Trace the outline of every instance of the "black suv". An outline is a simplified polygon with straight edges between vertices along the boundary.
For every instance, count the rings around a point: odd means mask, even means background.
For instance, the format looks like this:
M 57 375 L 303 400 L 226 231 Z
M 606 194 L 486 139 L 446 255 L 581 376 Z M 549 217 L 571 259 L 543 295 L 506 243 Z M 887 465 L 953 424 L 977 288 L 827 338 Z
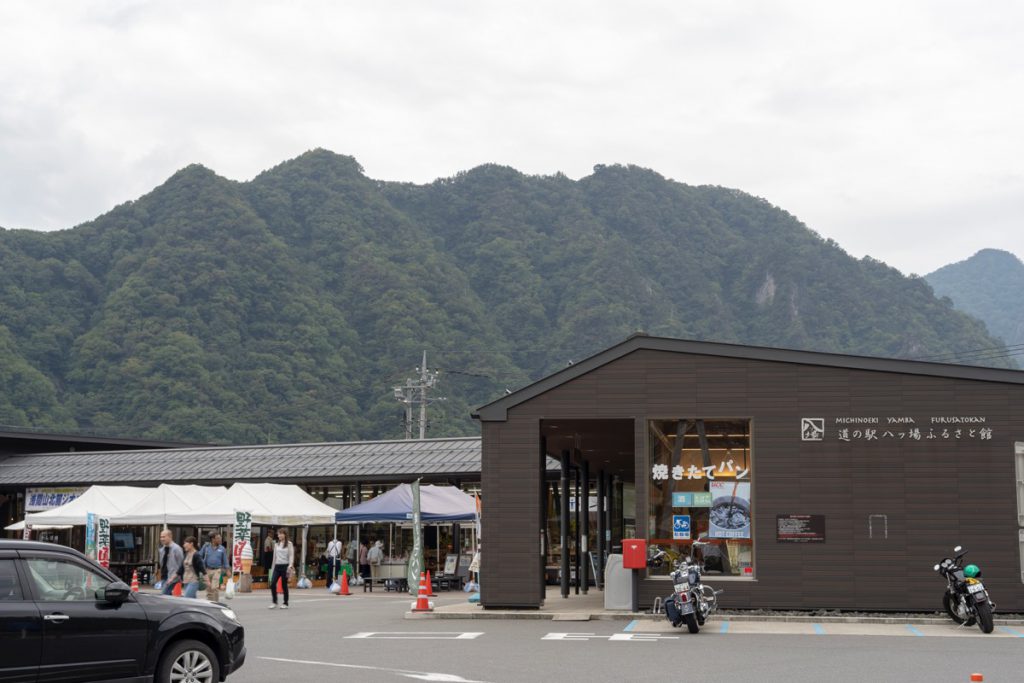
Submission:
M 129 586 L 73 549 L 46 543 L 0 539 L 0 681 L 114 681 L 200 682 L 221 681 L 242 665 L 245 657 L 244 632 L 233 611 L 218 603 L 130 592 Z

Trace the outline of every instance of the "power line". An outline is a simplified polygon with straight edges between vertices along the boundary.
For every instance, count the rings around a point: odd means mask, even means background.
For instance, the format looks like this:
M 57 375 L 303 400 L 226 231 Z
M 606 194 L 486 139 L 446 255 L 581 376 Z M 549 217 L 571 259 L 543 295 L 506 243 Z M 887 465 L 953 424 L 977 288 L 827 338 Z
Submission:
M 919 360 L 931 362 L 943 362 L 947 360 L 974 360 L 1001 357 L 1014 356 L 1024 354 L 1024 344 L 1017 344 L 1008 346 L 990 347 L 969 350 L 948 352 L 945 353 L 914 357 L 914 360 Z

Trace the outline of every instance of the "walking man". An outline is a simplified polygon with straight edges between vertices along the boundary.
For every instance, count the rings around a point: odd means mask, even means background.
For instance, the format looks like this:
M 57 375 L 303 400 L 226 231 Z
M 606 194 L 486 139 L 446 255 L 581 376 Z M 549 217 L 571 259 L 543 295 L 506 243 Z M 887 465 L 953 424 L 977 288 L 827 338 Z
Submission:
M 162 591 L 163 595 L 171 595 L 175 584 L 181 583 L 184 560 L 184 554 L 182 548 L 173 541 L 171 531 L 166 529 L 160 532 L 161 549 L 160 554 L 160 576 L 163 586 Z
M 214 531 L 210 537 L 210 541 L 204 546 L 200 554 L 206 569 L 206 581 L 207 585 L 206 596 L 207 600 L 214 602 L 219 601 L 219 591 L 222 580 L 230 570 L 228 555 L 222 543 L 222 535 Z

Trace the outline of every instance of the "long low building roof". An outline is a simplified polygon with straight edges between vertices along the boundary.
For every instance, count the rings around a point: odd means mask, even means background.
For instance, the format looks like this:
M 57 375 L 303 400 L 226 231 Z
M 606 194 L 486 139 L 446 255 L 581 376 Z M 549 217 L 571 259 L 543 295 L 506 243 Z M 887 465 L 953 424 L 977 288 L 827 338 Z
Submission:
M 14 455 L 0 461 L 0 486 L 121 484 L 198 483 L 217 483 L 245 481 L 266 481 L 299 483 L 373 481 L 406 481 L 421 474 L 430 480 L 476 474 L 481 472 L 481 439 L 477 437 L 439 439 L 181 448 L 158 450 L 131 450 Z

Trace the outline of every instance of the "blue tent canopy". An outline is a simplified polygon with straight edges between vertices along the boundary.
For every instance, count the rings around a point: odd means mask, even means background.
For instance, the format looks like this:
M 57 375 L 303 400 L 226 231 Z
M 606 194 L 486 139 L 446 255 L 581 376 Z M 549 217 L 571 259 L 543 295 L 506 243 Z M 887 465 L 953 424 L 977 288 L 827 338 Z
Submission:
M 337 523 L 383 522 L 398 522 L 411 521 L 413 517 L 413 505 L 412 488 L 410 484 L 401 484 L 395 488 L 368 501 L 336 513 L 335 518 Z M 476 501 L 473 497 L 452 486 L 425 485 L 420 487 L 421 511 L 422 522 L 451 522 L 472 521 L 476 520 Z

